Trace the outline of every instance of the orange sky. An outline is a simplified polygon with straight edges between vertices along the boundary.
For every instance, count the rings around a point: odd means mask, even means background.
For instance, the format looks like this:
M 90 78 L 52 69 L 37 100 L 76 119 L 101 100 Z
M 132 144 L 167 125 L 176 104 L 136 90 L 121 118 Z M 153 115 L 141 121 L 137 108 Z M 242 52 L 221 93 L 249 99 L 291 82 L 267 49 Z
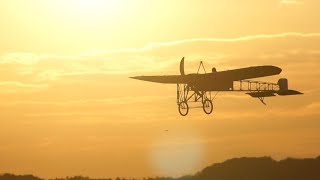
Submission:
M 7 172 L 21 174 L 30 173 L 47 178 L 77 175 L 96 177 L 116 177 L 176 176 L 190 174 L 213 163 L 240 156 L 271 156 L 277 159 L 288 157 L 318 157 L 320 150 L 320 112 L 320 86 L 317 82 L 320 76 L 320 16 L 318 9 L 320 2 L 313 0 L 272 0 L 237 2 L 229 0 L 201 1 L 189 1 L 105 0 L 2 0 L 0 4 L 0 145 L 0 173 Z M 179 74 L 179 62 L 182 56 L 186 57 L 186 73 L 193 73 L 197 70 L 199 61 L 203 60 L 206 68 L 216 67 L 217 71 L 256 65 L 275 65 L 284 69 L 281 75 L 262 79 L 274 82 L 283 77 L 289 78 L 289 87 L 304 92 L 303 96 L 282 97 L 266 99 L 266 106 L 242 93 L 220 93 L 214 104 L 214 114 L 207 116 L 199 109 L 191 109 L 187 117 L 181 117 L 177 111 L 175 86 L 136 81 L 127 77 L 138 75 L 152 75 Z

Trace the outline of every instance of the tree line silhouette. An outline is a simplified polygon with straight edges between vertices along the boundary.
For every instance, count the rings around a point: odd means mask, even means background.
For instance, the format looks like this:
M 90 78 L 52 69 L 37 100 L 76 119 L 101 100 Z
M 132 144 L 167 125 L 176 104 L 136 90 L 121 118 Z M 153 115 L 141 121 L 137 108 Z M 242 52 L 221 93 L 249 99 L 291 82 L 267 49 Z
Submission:
M 78 176 L 62 178 L 56 178 L 50 180 L 258 180 L 306 180 L 320 180 L 320 156 L 316 158 L 300 159 L 288 158 L 284 160 L 276 161 L 269 157 L 259 157 L 257 158 L 253 157 L 234 158 L 221 163 L 216 163 L 203 169 L 203 170 L 199 172 L 194 175 L 190 175 L 177 178 L 167 177 L 151 177 L 139 179 L 129 178 L 122 178 L 118 177 L 114 179 L 110 178 L 100 179 L 94 179 L 87 177 L 82 176 Z M 44 180 L 44 179 L 30 175 L 15 175 L 7 173 L 0 175 L 0 180 Z

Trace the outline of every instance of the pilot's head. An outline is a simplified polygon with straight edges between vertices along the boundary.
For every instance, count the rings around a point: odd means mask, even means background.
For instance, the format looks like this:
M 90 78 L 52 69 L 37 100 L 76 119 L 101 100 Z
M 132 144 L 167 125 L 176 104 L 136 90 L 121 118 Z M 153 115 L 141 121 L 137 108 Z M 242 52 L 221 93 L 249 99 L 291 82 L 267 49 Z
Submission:
M 212 68 L 212 73 L 216 73 L 217 71 L 215 67 Z

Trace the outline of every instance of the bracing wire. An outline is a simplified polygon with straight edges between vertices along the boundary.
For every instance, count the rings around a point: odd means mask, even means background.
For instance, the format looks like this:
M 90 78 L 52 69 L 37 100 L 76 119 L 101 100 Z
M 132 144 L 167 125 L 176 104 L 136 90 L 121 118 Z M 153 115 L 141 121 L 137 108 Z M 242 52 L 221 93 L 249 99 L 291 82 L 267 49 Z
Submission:
M 200 61 L 200 64 L 198 68 L 197 74 L 199 74 L 200 67 L 202 66 L 203 69 L 206 74 L 206 71 L 202 61 Z

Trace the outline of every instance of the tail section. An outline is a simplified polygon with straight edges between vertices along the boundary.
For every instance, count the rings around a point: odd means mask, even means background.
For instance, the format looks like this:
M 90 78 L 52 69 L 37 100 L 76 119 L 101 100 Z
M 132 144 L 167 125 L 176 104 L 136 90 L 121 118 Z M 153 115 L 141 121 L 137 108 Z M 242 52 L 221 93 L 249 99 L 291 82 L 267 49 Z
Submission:
M 277 91 L 277 94 L 281 96 L 294 95 L 304 94 L 300 92 L 295 90 L 289 90 L 288 87 L 288 80 L 286 78 L 282 78 L 280 79 L 279 79 L 277 84 L 279 85 L 279 91 Z

